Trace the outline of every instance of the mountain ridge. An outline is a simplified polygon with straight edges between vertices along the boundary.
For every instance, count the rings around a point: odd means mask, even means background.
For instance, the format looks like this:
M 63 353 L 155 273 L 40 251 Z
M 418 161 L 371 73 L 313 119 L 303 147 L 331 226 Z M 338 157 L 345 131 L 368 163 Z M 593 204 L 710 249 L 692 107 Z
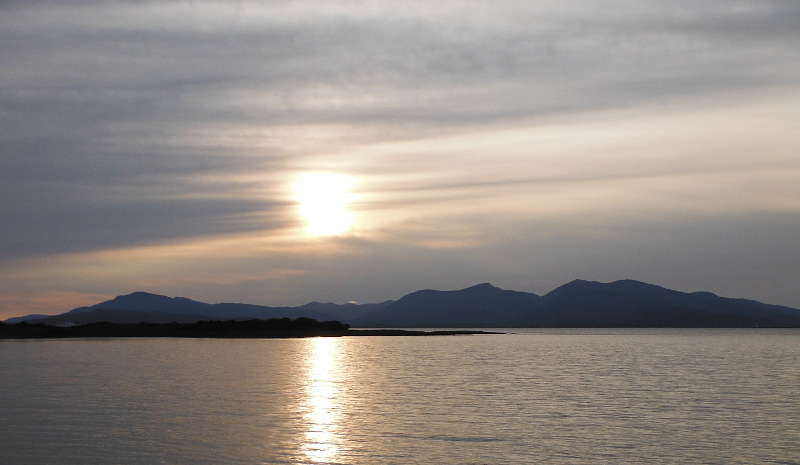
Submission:
M 337 320 L 361 327 L 661 327 L 800 327 L 800 310 L 746 299 L 722 297 L 707 291 L 682 292 L 630 279 L 606 283 L 576 279 L 558 287 L 541 296 L 534 293 L 502 289 L 489 283 L 481 283 L 463 289 L 446 291 L 430 289 L 414 291 L 396 300 L 363 304 L 350 303 L 342 304 L 313 302 L 293 307 L 276 307 L 239 303 L 210 304 L 183 297 L 171 297 L 140 291 L 120 296 L 91 306 L 79 307 L 55 316 L 32 315 L 27 321 L 48 324 L 82 324 L 103 321 L 134 323 L 140 316 L 142 322 L 192 321 L 229 319 L 312 318 L 318 320 Z M 10 324 L 26 320 L 26 316 L 5 320 Z

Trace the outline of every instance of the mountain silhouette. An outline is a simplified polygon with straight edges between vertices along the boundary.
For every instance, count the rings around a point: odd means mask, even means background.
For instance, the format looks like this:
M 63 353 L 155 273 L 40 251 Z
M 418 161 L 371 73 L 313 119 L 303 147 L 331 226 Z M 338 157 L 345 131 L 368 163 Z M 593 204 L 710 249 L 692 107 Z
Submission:
M 349 321 L 355 326 L 375 327 L 380 326 L 405 327 L 756 327 L 800 327 L 800 310 L 742 299 L 723 298 L 707 292 L 685 293 L 633 280 L 624 280 L 608 283 L 580 280 L 574 280 L 542 296 L 531 293 L 503 290 L 486 283 L 457 291 L 440 291 L 426 290 L 414 292 L 382 308 Z
M 609 283 L 575 280 L 552 291 L 543 298 L 543 304 L 539 311 L 541 315 L 554 319 L 553 326 L 608 326 L 699 327 L 796 326 L 800 317 L 800 310 L 765 304 L 749 300 L 724 298 L 708 292 L 685 293 L 633 280 L 622 280 Z M 534 314 L 531 324 L 545 324 Z
M 321 321 L 330 319 L 328 314 L 310 308 L 296 307 L 273 307 L 236 303 L 224 303 L 212 304 L 196 301 L 182 297 L 170 297 L 144 292 L 134 292 L 95 305 L 77 308 L 62 314 L 42 319 L 29 320 L 47 324 L 70 323 L 86 324 L 104 321 L 116 323 L 132 323 L 137 322 L 160 323 L 169 322 L 190 323 L 202 320 L 226 320 L 231 319 L 242 320 L 255 318 L 262 319 L 285 318 L 295 319 L 301 317 L 313 318 Z
M 500 327 L 515 326 L 522 321 L 527 313 L 538 305 L 540 297 L 535 294 L 506 290 L 485 283 L 457 291 L 422 290 L 407 295 L 383 308 L 353 319 L 353 324 L 363 326 L 430 327 Z
M 91 312 L 97 310 L 118 310 L 141 311 L 154 311 L 178 314 L 204 314 L 211 309 L 214 305 L 196 301 L 182 297 L 170 297 L 144 292 L 136 292 L 126 295 L 118 296 L 113 299 L 91 306 L 85 307 L 80 307 L 70 311 L 66 314 L 74 314 Z
M 49 324 L 68 323 L 89 323 L 103 321 L 124 323 L 139 322 L 175 322 L 187 323 L 205 320 L 296 318 L 304 317 L 319 320 L 339 320 L 357 327 L 425 327 L 435 328 L 502 327 L 800 327 L 800 310 L 743 299 L 724 298 L 708 292 L 685 293 L 633 280 L 622 280 L 609 283 L 575 280 L 555 289 L 543 296 L 530 293 L 502 289 L 486 283 L 455 291 L 421 290 L 408 294 L 398 300 L 371 304 L 343 304 L 312 302 L 299 307 L 273 307 L 235 303 L 208 304 L 181 297 L 170 297 L 138 291 L 91 306 L 77 308 L 63 314 L 44 318 L 39 315 L 13 318 L 13 322 L 26 321 Z

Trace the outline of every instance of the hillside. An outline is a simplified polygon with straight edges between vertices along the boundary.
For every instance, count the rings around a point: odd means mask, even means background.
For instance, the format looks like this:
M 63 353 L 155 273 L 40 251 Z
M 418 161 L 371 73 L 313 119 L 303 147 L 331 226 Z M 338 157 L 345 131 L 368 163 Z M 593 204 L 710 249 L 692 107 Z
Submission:
M 143 292 L 136 292 L 86 307 L 80 307 L 59 315 L 46 317 L 35 315 L 13 318 L 11 322 L 27 321 L 48 324 L 82 324 L 102 322 L 125 323 L 164 323 L 168 322 L 191 323 L 203 320 L 234 320 L 288 318 L 294 319 L 302 317 L 320 320 L 339 320 L 357 327 L 574 327 L 800 327 L 800 310 L 750 300 L 721 297 L 708 292 L 685 293 L 633 280 L 624 280 L 608 283 L 574 280 L 542 296 L 531 293 L 501 289 L 486 283 L 455 291 L 422 290 L 411 293 L 397 300 L 374 304 L 341 304 L 313 302 L 299 307 L 273 307 L 236 303 L 209 304 L 181 297 L 169 297 Z

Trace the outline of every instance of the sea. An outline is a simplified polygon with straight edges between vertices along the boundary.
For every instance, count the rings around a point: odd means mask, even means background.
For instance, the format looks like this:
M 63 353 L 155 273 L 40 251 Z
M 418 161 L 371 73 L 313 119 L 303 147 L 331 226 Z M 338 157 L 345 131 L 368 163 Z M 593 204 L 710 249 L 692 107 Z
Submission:
M 338 337 L 286 339 L 152 339 L 0 340 L 0 465 L 245 464 L 748 464 L 800 465 L 800 329 L 512 330 L 490 335 L 413 337 Z

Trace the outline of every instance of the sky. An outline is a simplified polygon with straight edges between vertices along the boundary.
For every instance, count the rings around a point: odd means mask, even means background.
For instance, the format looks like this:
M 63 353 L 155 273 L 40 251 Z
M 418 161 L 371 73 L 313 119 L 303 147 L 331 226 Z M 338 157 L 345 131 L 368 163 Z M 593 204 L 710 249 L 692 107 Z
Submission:
M 0 319 L 32 313 L 54 314 L 138 290 L 215 302 L 298 305 L 311 301 L 379 302 L 422 289 L 460 289 L 479 283 L 542 294 L 576 278 L 606 282 L 631 278 L 683 291 L 706 291 L 800 308 L 800 2 L 794 0 L 554 1 L 115 1 L 0 0 Z

